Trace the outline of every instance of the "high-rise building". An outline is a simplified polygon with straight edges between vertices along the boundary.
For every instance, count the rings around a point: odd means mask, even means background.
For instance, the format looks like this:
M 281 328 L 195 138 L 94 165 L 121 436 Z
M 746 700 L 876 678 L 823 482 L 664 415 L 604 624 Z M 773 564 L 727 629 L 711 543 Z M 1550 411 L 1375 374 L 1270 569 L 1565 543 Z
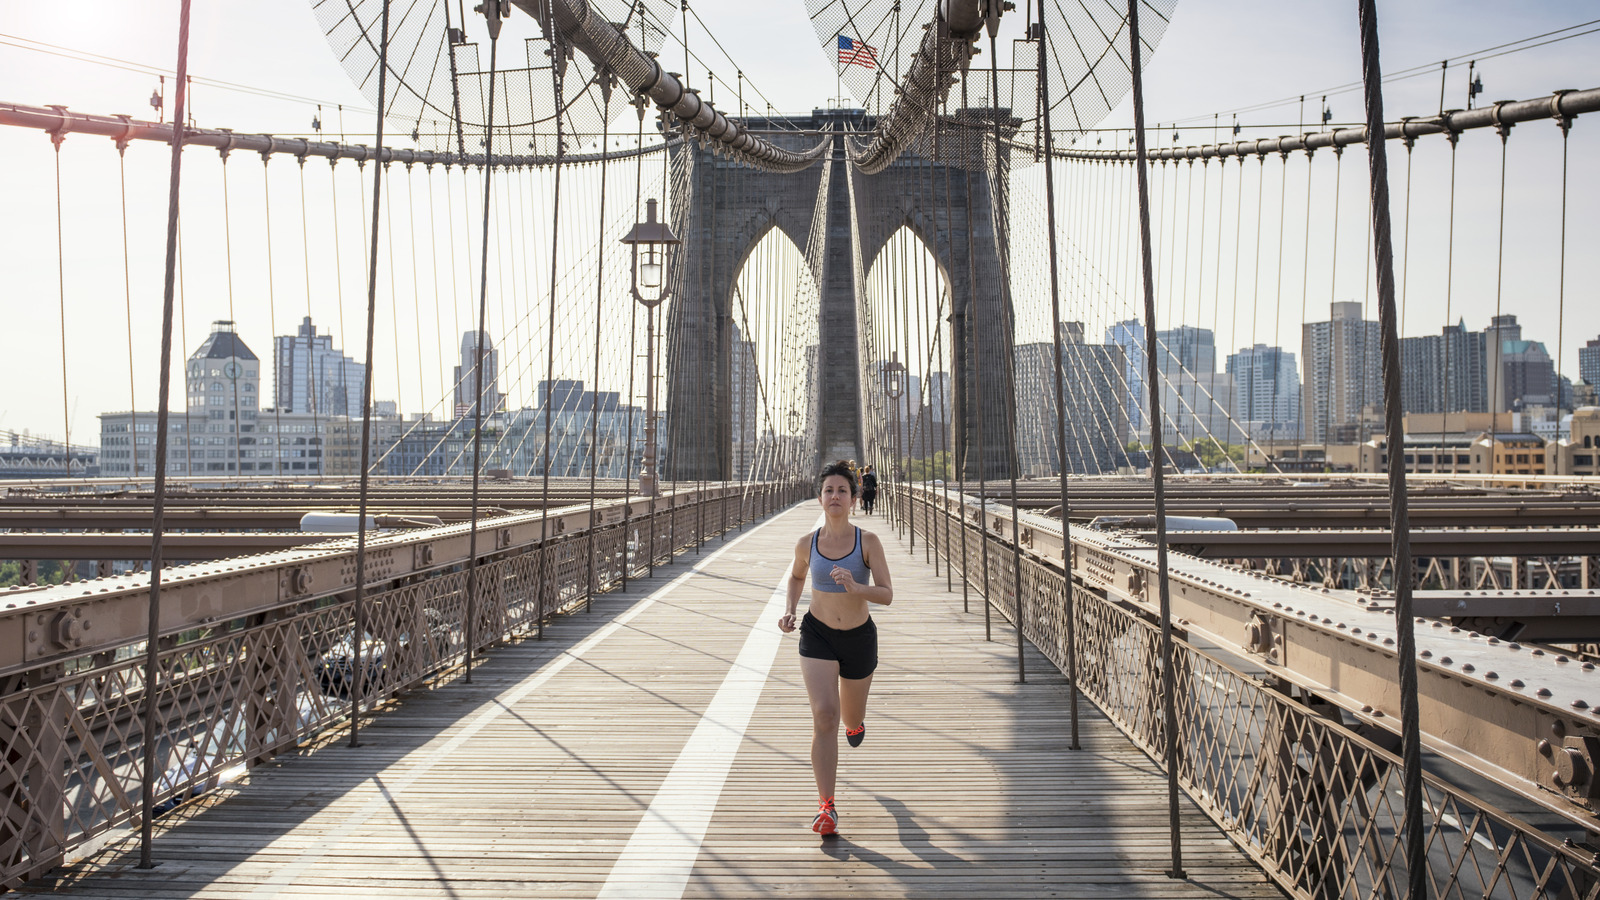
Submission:
M 1122 350 L 1123 358 L 1120 393 L 1122 405 L 1131 430 L 1135 434 L 1146 434 L 1150 430 L 1144 415 L 1146 358 L 1144 353 L 1145 335 L 1143 326 L 1139 320 L 1131 319 L 1117 323 L 1106 330 L 1105 344 L 1118 347 Z
M 1302 331 L 1302 350 L 1304 357 L 1304 397 L 1301 407 L 1310 440 L 1321 443 L 1327 440 L 1329 435 L 1346 426 L 1359 428 L 1363 420 L 1363 410 L 1368 407 L 1379 408 L 1382 404 L 1379 323 L 1362 318 L 1362 305 L 1357 302 L 1336 302 L 1331 305 L 1330 321 L 1304 324 Z
M 1486 333 L 1465 331 L 1464 321 L 1444 328 L 1441 334 L 1401 338 L 1402 405 L 1405 414 L 1487 411 L 1486 354 Z
M 1578 349 L 1579 378 L 1585 385 L 1600 385 L 1600 337 L 1587 342 L 1585 346 Z
M 1025 476 L 1045 476 L 1060 473 L 1063 463 L 1070 474 L 1105 474 L 1127 464 L 1126 444 L 1131 436 L 1123 396 L 1125 358 L 1121 346 L 1084 344 L 1081 323 L 1063 323 L 1061 347 L 1061 402 L 1065 404 L 1065 452 L 1058 450 L 1061 427 L 1057 421 L 1056 346 L 1048 341 L 1016 346 L 1016 370 L 1017 448 L 1019 473 Z
M 296 335 L 279 335 L 274 338 L 274 398 L 276 408 L 284 412 L 301 412 L 332 416 L 361 417 L 364 407 L 365 365 L 354 361 L 332 345 L 332 335 L 318 334 L 310 316 L 305 316 Z
M 916 458 L 930 458 L 941 452 L 953 452 L 950 429 L 951 419 L 951 393 L 950 374 L 945 371 L 929 372 L 926 388 L 926 396 L 921 400 L 912 433 L 910 455 Z
M 504 398 L 498 389 L 498 353 L 486 336 L 475 330 L 463 333 L 460 349 L 460 364 L 454 368 L 455 416 L 462 418 L 472 418 L 475 414 L 474 403 L 478 382 L 477 364 L 481 338 L 484 366 L 482 377 L 483 412 L 486 416 L 504 410 Z
M 1301 386 L 1295 355 L 1278 347 L 1257 344 L 1229 355 L 1226 364 L 1227 373 L 1232 377 L 1234 391 L 1233 414 L 1252 438 L 1278 440 L 1297 439 L 1303 435 L 1300 418 Z
M 731 384 L 730 411 L 730 441 L 734 478 L 741 480 L 748 478 L 758 462 L 757 449 L 760 437 L 757 433 L 758 413 L 762 404 L 756 364 L 755 343 L 743 337 L 738 325 L 733 323 L 730 350 L 730 380 Z
M 1561 398 L 1553 361 L 1541 342 L 1524 340 L 1515 315 L 1501 315 L 1492 318 L 1487 334 L 1489 364 L 1488 368 L 1489 394 L 1497 412 L 1515 409 L 1530 405 L 1556 405 Z
M 1157 331 L 1157 344 L 1165 354 L 1161 357 L 1160 371 L 1171 379 L 1181 372 L 1196 375 L 1210 374 L 1216 372 L 1216 360 L 1214 333 L 1209 329 L 1185 325 L 1174 329 Z
M 1187 440 L 1196 440 L 1211 437 L 1224 442 L 1236 441 L 1241 437 L 1236 426 L 1232 425 L 1234 390 L 1231 374 L 1217 372 L 1214 333 L 1208 329 L 1185 325 L 1174 329 L 1158 331 L 1156 338 L 1160 352 L 1159 376 L 1162 383 L 1161 415 L 1165 431 L 1171 436 Z

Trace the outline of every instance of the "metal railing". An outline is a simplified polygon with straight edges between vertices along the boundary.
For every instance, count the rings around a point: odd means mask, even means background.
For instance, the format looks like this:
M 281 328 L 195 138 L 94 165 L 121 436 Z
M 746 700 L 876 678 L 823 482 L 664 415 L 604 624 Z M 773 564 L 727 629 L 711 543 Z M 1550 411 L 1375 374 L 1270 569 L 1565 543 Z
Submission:
M 1385 898 L 1403 895 L 1408 882 L 1401 836 L 1400 764 L 1386 733 L 1362 734 L 1342 724 L 1335 709 L 1232 667 L 1186 639 L 1175 641 L 1174 690 L 1179 713 L 1178 776 L 1185 793 L 1284 890 L 1296 898 Z M 1026 548 L 1021 552 L 1024 635 L 1069 678 L 1068 634 L 1072 635 L 1078 690 L 1157 763 L 1164 766 L 1159 623 L 1082 585 L 1071 584 L 1060 562 Z M 1443 898 L 1600 898 L 1600 870 L 1594 850 L 1535 827 L 1441 779 L 1425 774 L 1427 879 L 1432 896 Z M 963 574 L 980 597 L 986 553 L 990 605 L 1013 623 L 1018 609 L 1012 578 L 1014 548 L 1004 535 L 990 528 L 976 505 L 956 497 L 962 515 L 951 515 L 938 492 L 902 486 L 887 507 Z
M 354 671 L 354 605 L 349 591 L 309 594 L 226 621 L 212 622 L 198 613 L 163 636 L 159 656 L 156 796 L 161 810 L 338 725 L 356 712 L 371 716 L 388 698 L 431 681 L 447 680 L 460 671 L 466 652 L 466 567 L 457 559 L 443 566 L 392 576 L 367 587 L 360 671 Z M 49 870 L 94 836 L 141 821 L 143 711 L 147 696 L 143 641 L 131 641 L 81 656 L 60 656 L 6 673 L 0 693 L 0 881 L 9 887 Z M 474 652 L 511 637 L 533 633 L 548 619 L 714 535 L 729 531 L 799 498 L 790 485 L 766 484 L 668 493 L 649 511 L 623 518 L 623 500 L 602 503 L 590 528 L 570 528 L 543 540 L 506 547 L 493 519 L 479 526 L 488 536 L 478 562 Z M 240 576 L 249 559 L 217 571 L 215 588 L 226 592 L 229 579 L 280 577 L 269 565 Z M 459 526 L 405 534 L 413 548 L 458 538 Z M 45 602 L 25 611 L 43 629 L 57 614 Z M 18 615 L 15 603 L 3 615 Z

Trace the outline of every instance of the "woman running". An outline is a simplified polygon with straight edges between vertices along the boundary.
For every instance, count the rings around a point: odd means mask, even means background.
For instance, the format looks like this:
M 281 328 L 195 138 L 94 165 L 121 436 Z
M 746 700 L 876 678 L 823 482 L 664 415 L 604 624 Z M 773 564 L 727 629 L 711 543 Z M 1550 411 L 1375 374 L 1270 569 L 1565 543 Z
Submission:
M 877 661 L 877 630 L 869 612 L 869 603 L 891 604 L 893 593 L 883 548 L 877 536 L 850 525 L 849 516 L 858 487 L 851 466 L 841 461 L 825 467 L 819 476 L 819 498 L 825 517 L 824 526 L 799 540 L 787 592 L 786 612 L 778 622 L 781 632 L 794 632 L 801 589 L 809 576 L 812 592 L 807 613 L 799 624 L 801 666 L 813 718 L 811 757 L 819 798 L 819 808 L 811 829 L 826 836 L 838 832 L 838 815 L 834 799 L 838 760 L 838 730 L 842 718 L 850 746 L 859 746 L 864 739 L 866 702 Z

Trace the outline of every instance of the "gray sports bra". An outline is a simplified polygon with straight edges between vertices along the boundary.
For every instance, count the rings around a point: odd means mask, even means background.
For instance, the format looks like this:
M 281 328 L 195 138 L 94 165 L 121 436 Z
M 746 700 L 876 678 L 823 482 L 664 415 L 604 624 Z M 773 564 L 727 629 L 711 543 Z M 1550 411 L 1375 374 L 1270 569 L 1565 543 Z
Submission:
M 845 588 L 834 581 L 830 574 L 835 566 L 842 567 L 851 573 L 855 581 L 860 584 L 869 584 L 870 570 L 865 560 L 862 548 L 861 528 L 855 527 L 855 546 L 845 557 L 838 559 L 831 559 L 822 554 L 818 548 L 819 531 L 813 533 L 810 558 L 811 584 L 814 591 L 844 594 Z

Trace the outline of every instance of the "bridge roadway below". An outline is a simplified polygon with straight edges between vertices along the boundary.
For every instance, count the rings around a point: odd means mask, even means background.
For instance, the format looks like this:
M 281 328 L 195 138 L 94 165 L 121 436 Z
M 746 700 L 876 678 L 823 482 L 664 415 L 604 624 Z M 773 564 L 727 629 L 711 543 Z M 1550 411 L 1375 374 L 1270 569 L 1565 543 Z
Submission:
M 1187 880 L 1171 879 L 1164 776 L 1087 701 L 1082 706 L 1082 750 L 1069 750 L 1068 685 L 1041 655 L 1030 655 L 1028 683 L 1017 684 L 1014 635 L 997 615 L 993 642 L 985 642 L 981 604 L 963 613 L 961 592 L 908 550 L 883 517 L 856 519 L 884 537 L 897 595 L 892 607 L 875 609 L 882 647 L 863 747 L 841 746 L 841 837 L 823 840 L 807 829 L 817 803 L 809 765 L 810 716 L 797 660 L 797 635 L 779 635 L 780 587 L 795 540 L 817 521 L 816 506 L 804 503 L 695 552 L 547 627 L 544 636 L 490 650 L 469 685 L 458 679 L 404 696 L 363 725 L 358 749 L 334 740 L 278 758 L 160 820 L 153 870 L 139 870 L 137 839 L 121 838 L 22 892 L 125 898 L 406 897 L 1104 897 L 1279 897 L 1283 896 L 1195 806 L 1181 803 Z

